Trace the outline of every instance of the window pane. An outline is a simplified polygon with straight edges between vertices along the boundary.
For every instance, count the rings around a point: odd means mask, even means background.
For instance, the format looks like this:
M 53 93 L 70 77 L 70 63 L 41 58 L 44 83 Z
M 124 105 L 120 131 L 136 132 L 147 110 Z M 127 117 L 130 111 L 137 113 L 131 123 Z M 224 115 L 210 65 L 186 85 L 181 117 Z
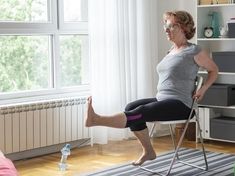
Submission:
M 76 86 L 86 84 L 90 83 L 89 82 L 89 69 L 88 48 L 88 37 L 85 35 L 62 35 L 64 36 L 60 36 L 60 60 L 61 74 L 60 78 L 61 84 L 64 87 Z
M 87 21 L 88 17 L 88 0 L 64 0 L 64 21 L 67 22 L 72 22 Z
M 49 41 L 50 37 L 46 36 L 0 36 L 0 83 L 1 81 L 0 88 L 0 92 L 13 92 L 31 90 L 37 90 L 41 89 L 48 88 L 50 84 L 50 78 L 49 74 L 50 74 L 49 50 L 50 46 Z
M 49 21 L 48 18 L 48 7 L 47 0 L 1 0 L 0 5 L 0 21 L 4 21 L 23 22 L 45 22 Z

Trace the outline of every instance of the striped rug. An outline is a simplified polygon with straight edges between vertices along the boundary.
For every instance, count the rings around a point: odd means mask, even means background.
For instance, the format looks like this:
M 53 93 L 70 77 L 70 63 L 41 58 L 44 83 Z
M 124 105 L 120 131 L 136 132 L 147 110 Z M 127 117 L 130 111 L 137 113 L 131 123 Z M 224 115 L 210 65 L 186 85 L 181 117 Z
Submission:
M 170 175 L 175 176 L 230 176 L 234 176 L 235 155 L 219 153 L 211 152 L 207 152 L 207 157 L 209 169 L 208 171 L 204 171 L 190 166 L 184 165 L 176 161 L 176 162 L 172 170 Z M 86 174 L 86 176 L 149 176 L 154 174 L 143 170 L 138 167 L 135 167 L 128 163 L 128 164 L 121 165 L 104 170 L 94 173 Z M 155 160 L 146 162 L 143 166 L 149 169 L 155 170 L 155 171 L 164 173 L 167 169 L 170 161 L 172 157 L 173 152 L 160 155 Z M 193 149 L 181 149 L 178 156 L 182 155 L 181 159 L 203 167 L 204 165 L 204 160 L 201 154 L 201 151 Z

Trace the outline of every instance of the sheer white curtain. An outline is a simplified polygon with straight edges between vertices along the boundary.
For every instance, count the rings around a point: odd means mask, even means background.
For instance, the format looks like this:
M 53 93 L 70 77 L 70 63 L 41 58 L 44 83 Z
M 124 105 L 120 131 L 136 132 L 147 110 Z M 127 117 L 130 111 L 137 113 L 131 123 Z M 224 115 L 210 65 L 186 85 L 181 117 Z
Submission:
M 102 114 L 111 114 L 123 111 L 127 103 L 136 99 L 155 96 L 156 91 L 155 86 L 156 81 L 155 76 L 156 72 L 155 67 L 157 60 L 157 17 L 156 19 L 157 0 L 89 0 L 89 27 L 90 49 L 90 54 L 92 69 L 92 79 L 91 83 L 92 89 L 93 105 L 96 112 Z M 102 127 L 93 127 L 94 142 L 99 143 L 106 143 L 108 139 L 115 139 L 126 138 L 127 130 L 114 129 Z

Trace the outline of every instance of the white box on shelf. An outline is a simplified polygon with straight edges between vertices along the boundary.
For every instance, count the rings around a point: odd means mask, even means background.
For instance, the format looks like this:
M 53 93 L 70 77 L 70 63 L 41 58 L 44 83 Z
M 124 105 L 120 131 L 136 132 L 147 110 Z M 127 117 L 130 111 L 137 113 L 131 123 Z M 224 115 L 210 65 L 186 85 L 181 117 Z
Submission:
M 209 139 L 210 137 L 210 119 L 213 118 L 217 117 L 221 115 L 220 113 L 215 113 L 213 108 L 204 108 L 204 138 Z
M 199 117 L 199 122 L 202 132 L 202 137 L 205 138 L 205 123 L 204 122 L 205 116 L 204 109 L 206 108 L 199 108 L 199 115 L 198 113 Z M 196 130 L 197 138 L 200 138 L 198 130 L 197 132 Z

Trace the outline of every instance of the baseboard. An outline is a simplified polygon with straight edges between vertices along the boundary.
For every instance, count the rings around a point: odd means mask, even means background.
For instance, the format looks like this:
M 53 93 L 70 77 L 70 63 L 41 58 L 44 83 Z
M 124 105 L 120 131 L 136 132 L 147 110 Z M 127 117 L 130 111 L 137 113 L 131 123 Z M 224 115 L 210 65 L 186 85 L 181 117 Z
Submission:
M 31 158 L 48 154 L 59 152 L 66 143 L 68 143 L 72 146 L 70 147 L 73 148 L 84 146 L 89 144 L 90 142 L 90 138 L 86 139 L 83 139 L 69 142 L 63 143 L 62 143 L 55 145 L 44 147 L 28 150 L 19 152 L 7 154 L 5 154 L 6 157 L 14 161 L 14 160 L 27 159 Z

